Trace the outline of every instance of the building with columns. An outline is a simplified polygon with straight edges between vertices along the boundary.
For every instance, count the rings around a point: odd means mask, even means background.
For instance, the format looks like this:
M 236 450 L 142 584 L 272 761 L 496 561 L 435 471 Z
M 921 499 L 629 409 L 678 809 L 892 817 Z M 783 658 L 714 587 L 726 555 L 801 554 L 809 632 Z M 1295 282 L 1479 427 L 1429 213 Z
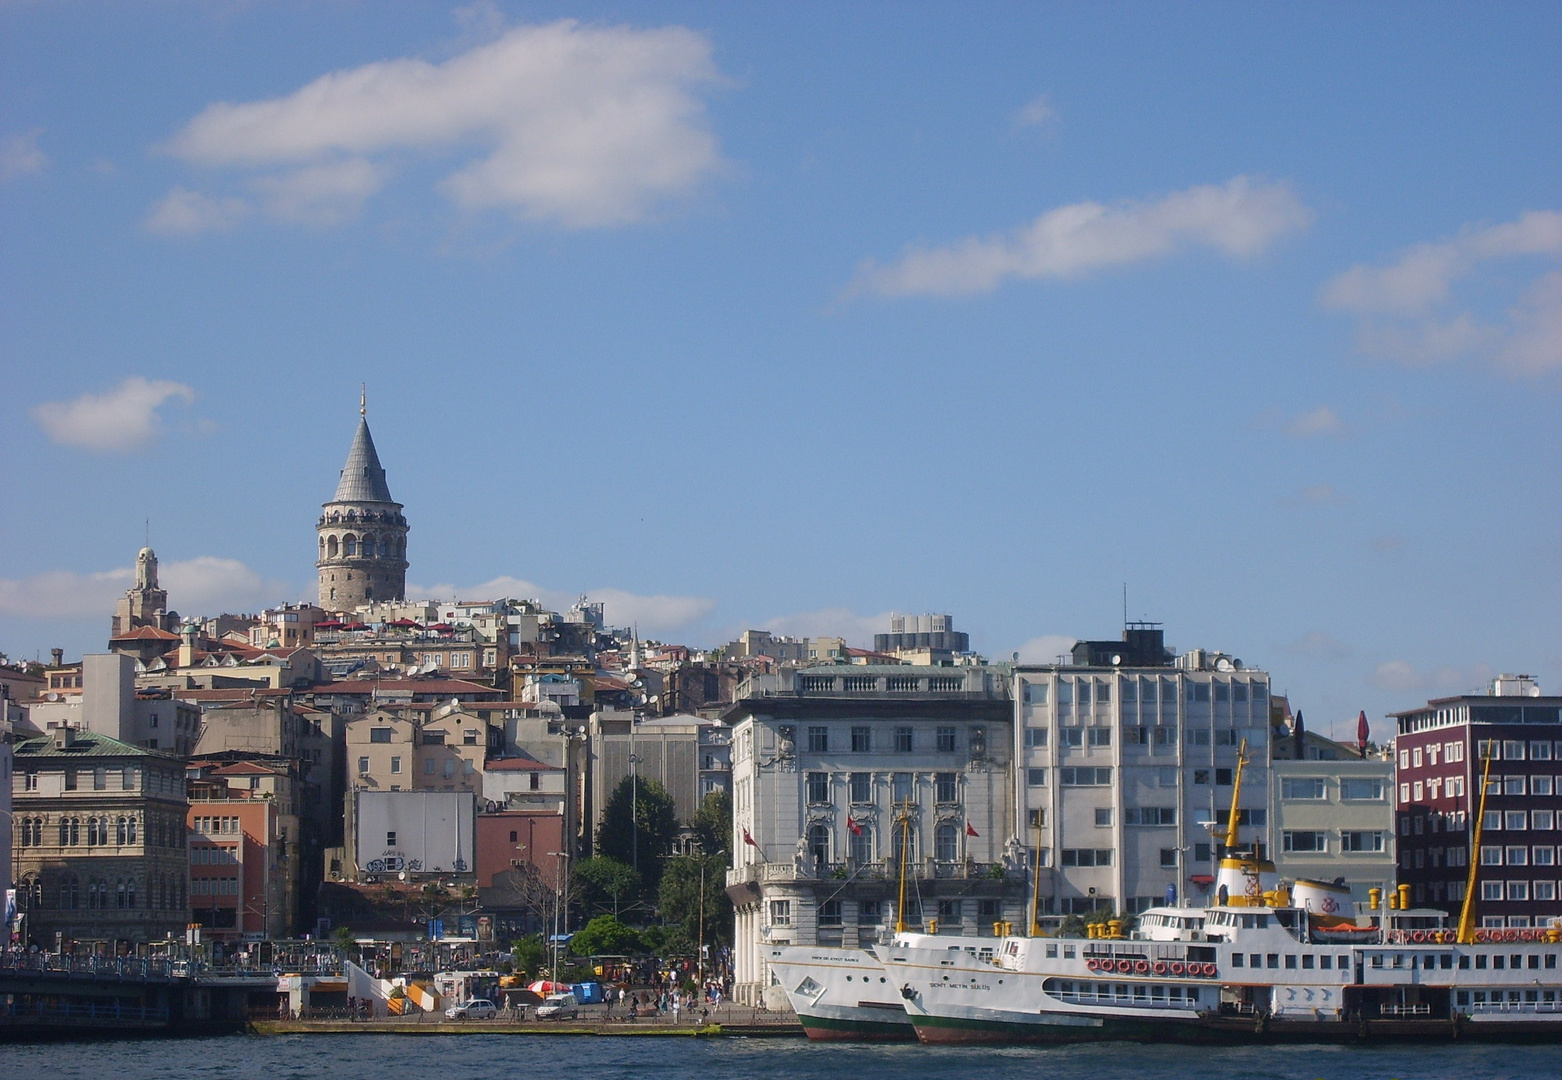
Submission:
M 995 921 L 1023 922 L 1030 882 L 1015 834 L 1014 715 L 1008 673 L 995 668 L 839 665 L 756 675 L 743 682 L 723 719 L 732 727 L 733 868 L 727 873 L 727 891 L 735 906 L 735 998 L 757 1002 L 771 980 L 765 960 L 768 947 L 785 944 L 858 946 L 898 925 L 951 936 L 992 936 Z M 904 908 L 901 903 L 902 866 L 906 883 Z
M 403 599 L 405 594 L 407 520 L 402 514 L 403 506 L 393 500 L 366 421 L 366 408 L 361 403 L 360 420 L 334 498 L 324 505 L 317 523 L 318 543 L 319 605 L 329 611 L 350 611 L 371 602 Z

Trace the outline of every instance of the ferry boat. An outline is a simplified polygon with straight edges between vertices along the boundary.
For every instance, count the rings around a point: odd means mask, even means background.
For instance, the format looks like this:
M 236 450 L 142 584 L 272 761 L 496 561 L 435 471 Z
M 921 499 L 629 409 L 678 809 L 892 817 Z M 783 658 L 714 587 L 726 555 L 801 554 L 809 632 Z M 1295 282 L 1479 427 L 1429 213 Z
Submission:
M 771 947 L 768 958 L 770 970 L 783 988 L 807 1036 L 812 1040 L 895 1041 L 916 1041 L 917 1037 L 896 983 L 892 983 L 878 953 L 884 946 L 854 949 L 800 946 Z M 896 941 L 909 948 L 938 941 L 921 935 L 898 935 Z
M 895 982 L 918 1038 L 924 1042 L 1065 1042 L 1113 1040 L 1194 1042 L 1351 1041 L 1386 1039 L 1562 1040 L 1562 932 L 1558 928 L 1474 930 L 1468 899 L 1457 928 L 1445 926 L 1442 911 L 1408 911 L 1408 887 L 1391 894 L 1375 925 L 1363 927 L 1339 918 L 1342 885 L 1303 881 L 1286 889 L 1256 852 L 1238 852 L 1235 792 L 1215 904 L 1205 909 L 1159 908 L 1144 912 L 1133 935 L 1123 936 L 1120 924 L 1093 927 L 1089 939 L 1005 936 L 988 962 L 943 939 L 896 943 L 884 950 L 883 966 Z

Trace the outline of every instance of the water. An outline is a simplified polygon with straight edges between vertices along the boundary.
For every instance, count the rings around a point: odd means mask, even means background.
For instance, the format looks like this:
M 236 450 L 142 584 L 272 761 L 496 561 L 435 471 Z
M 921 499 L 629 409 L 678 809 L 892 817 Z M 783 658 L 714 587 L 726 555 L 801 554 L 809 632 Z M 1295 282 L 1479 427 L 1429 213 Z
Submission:
M 0 1078 L 84 1080 L 481 1080 L 578 1076 L 592 1080 L 863 1080 L 867 1077 L 911 1077 L 929 1080 L 1207 1080 L 1230 1077 L 1263 1080 L 1551 1080 L 1562 1074 L 1562 1060 L 1556 1047 L 1452 1046 L 1354 1048 L 1304 1047 L 1207 1049 L 1190 1047 L 1111 1044 L 1048 1048 L 985 1048 L 815 1044 L 799 1039 L 704 1039 L 644 1037 L 311 1035 L 0 1046 Z

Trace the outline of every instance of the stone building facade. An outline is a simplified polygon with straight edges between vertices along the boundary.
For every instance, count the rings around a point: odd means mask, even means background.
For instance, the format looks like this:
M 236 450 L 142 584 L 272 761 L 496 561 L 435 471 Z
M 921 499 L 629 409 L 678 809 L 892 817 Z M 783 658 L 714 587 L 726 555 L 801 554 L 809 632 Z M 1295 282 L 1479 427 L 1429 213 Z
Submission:
M 403 506 L 393 500 L 361 406 L 361 417 L 334 498 L 324 505 L 317 523 L 318 543 L 319 605 L 330 611 L 351 611 L 370 602 L 403 599 L 405 594 L 407 520 L 402 514 Z
M 21 740 L 14 747 L 13 804 L 16 823 L 16 865 L 18 905 L 25 918 L 24 939 L 50 949 L 59 941 L 142 943 L 182 935 L 189 918 L 186 792 L 183 761 L 171 755 L 134 746 L 103 735 L 60 728 L 47 736 Z
M 741 1002 L 757 1002 L 771 980 L 766 960 L 770 947 L 786 944 L 859 946 L 898 926 L 956 937 L 992 936 L 996 922 L 1022 923 L 1030 890 L 1028 872 L 1014 833 L 1013 711 L 1008 673 L 988 667 L 840 666 L 779 671 L 746 680 L 723 719 L 732 727 L 733 867 L 727 872 L 727 891 L 735 906 L 734 997 Z M 899 911 L 903 876 L 905 909 Z

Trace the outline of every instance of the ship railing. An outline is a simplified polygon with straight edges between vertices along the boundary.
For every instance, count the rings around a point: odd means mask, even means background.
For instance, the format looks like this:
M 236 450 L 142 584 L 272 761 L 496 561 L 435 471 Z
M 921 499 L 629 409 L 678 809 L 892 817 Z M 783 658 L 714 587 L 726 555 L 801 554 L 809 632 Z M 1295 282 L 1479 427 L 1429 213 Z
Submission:
M 1384 1016 L 1407 1016 L 1430 1015 L 1431 1011 L 1430 1003 L 1423 1003 L 1397 1004 L 1391 1003 L 1379 1005 L 1379 1015 Z
M 1490 1013 L 1533 1014 L 1537 1013 L 1552 1014 L 1562 1013 L 1562 1002 L 1552 1001 L 1548 1002 L 1478 1002 L 1469 1007 L 1472 1013 Z

